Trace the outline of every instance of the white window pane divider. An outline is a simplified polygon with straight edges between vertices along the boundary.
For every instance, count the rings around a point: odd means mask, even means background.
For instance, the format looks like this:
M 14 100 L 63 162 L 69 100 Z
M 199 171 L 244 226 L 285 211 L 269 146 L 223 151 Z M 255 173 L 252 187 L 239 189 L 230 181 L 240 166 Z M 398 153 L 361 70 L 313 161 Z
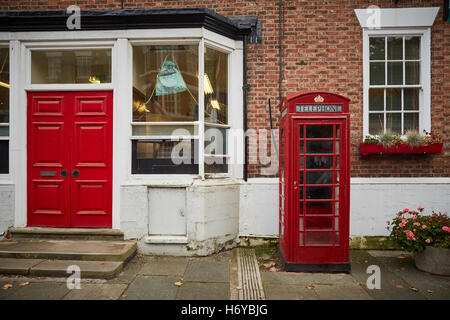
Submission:
M 131 136 L 130 139 L 133 140 L 164 140 L 170 140 L 174 141 L 183 140 L 194 140 L 199 139 L 199 135 L 189 136 L 167 135 L 155 136 L 157 135 L 151 135 L 149 136 Z
M 131 122 L 131 125 L 134 126 L 149 126 L 147 125 L 156 126 L 166 126 L 181 125 L 190 126 L 190 125 L 194 126 L 199 124 L 199 122 L 197 121 L 191 122 L 193 121 L 184 121 L 186 122 L 180 121 L 176 121 L 172 122 Z
M 203 38 L 199 41 L 198 60 L 199 71 L 198 84 L 198 95 L 199 125 L 199 142 L 198 140 L 199 148 L 199 174 L 202 180 L 206 179 L 205 178 L 204 153 L 204 137 L 205 135 L 204 131 L 205 127 L 204 118 L 204 91 L 200 89 L 204 88 L 204 59 L 205 49 L 204 51 L 205 42 Z
M 227 129 L 231 127 L 230 125 L 225 124 L 211 123 L 205 122 L 205 126 L 208 127 L 223 128 Z
M 416 84 L 418 85 L 369 85 L 369 88 L 372 89 L 381 89 L 388 88 L 386 89 L 393 88 L 417 88 L 422 89 L 423 86 L 420 84 Z
M 225 154 L 204 154 L 205 158 L 230 158 L 230 156 Z

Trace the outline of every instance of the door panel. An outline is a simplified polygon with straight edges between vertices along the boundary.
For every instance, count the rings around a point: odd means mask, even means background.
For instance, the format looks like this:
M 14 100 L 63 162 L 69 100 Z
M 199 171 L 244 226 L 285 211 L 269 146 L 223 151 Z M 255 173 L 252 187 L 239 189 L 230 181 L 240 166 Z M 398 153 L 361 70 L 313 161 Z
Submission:
M 297 249 L 296 254 L 305 263 L 316 263 L 320 261 L 339 261 L 344 256 L 344 247 L 340 239 L 342 222 L 339 218 L 340 214 L 339 210 L 342 199 L 341 195 L 344 187 L 340 182 L 340 178 L 347 175 L 346 168 L 340 167 L 340 158 L 348 156 L 345 154 L 346 146 L 342 145 L 347 141 L 343 133 L 347 132 L 344 120 L 307 120 L 295 122 L 294 126 L 296 134 L 294 141 L 294 152 L 298 160 L 294 162 L 294 175 L 295 204 L 297 214 L 294 220 L 294 229 L 297 233 L 295 240 Z
M 79 227 L 112 227 L 112 92 L 48 92 L 46 93 L 28 93 L 28 226 Z
M 83 93 L 74 93 L 74 117 L 72 131 L 74 145 L 71 160 L 71 186 L 73 199 L 71 203 L 72 219 L 72 227 L 111 227 L 112 195 L 112 92 L 98 92 L 89 94 Z M 74 171 L 78 171 L 78 176 L 74 176 Z

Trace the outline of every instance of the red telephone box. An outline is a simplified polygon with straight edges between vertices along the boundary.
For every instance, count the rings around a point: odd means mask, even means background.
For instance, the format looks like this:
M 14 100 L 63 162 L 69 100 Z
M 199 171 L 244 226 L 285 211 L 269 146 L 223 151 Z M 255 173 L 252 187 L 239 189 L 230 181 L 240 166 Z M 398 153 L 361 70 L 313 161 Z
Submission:
M 350 184 L 350 128 L 349 99 L 340 95 L 322 91 L 302 91 L 285 97 L 281 104 L 280 137 L 280 162 L 279 175 L 280 179 L 279 240 L 280 252 L 286 271 L 321 272 L 350 272 L 349 253 L 349 206 Z

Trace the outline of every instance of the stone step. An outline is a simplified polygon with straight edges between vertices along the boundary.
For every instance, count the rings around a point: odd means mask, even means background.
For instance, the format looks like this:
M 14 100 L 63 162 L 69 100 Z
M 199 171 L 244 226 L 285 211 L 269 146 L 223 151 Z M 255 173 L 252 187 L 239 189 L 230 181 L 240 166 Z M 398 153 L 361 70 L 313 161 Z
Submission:
M 137 248 L 135 241 L 96 241 L 52 240 L 8 240 L 0 241 L 0 258 L 36 259 L 69 260 L 96 261 L 126 261 L 134 256 Z
M 9 228 L 11 239 L 42 239 L 65 240 L 86 240 L 119 241 L 124 240 L 124 235 L 121 230 L 113 229 L 106 229 L 74 228 L 60 228 L 38 227 L 26 227 L 22 228 Z
M 0 258 L 0 274 L 11 274 L 29 276 L 67 277 L 73 274 L 73 270 L 68 273 L 67 271 L 69 266 L 78 266 L 80 271 L 80 278 L 104 279 L 108 279 L 112 278 L 116 275 L 123 269 L 125 262 L 119 261 L 92 261 L 70 260 L 54 260 L 32 259 Z

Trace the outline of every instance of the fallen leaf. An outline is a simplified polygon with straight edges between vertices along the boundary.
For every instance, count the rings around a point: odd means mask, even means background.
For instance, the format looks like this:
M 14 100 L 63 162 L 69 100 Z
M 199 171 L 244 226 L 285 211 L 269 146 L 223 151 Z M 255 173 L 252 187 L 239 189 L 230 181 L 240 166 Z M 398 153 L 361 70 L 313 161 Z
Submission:
M 236 289 L 238 290 L 242 290 L 242 286 L 237 286 Z
M 26 281 L 28 282 L 24 282 L 19 285 L 21 286 L 26 286 L 30 284 L 30 282 Z
M 275 262 L 273 261 L 267 263 L 266 264 L 265 262 L 264 267 L 269 268 L 275 265 Z
M 173 284 L 179 287 L 183 285 L 183 283 L 181 282 L 176 282 Z
M 429 293 L 432 294 L 433 292 L 434 291 L 427 289 L 429 290 L 425 290 Z
M 125 298 L 128 296 L 125 294 L 124 294 L 120 297 Z
M 403 287 L 403 286 L 398 284 L 397 286 L 396 284 L 396 288 L 402 289 Z
M 397 257 L 397 258 L 402 259 L 407 258 L 402 254 L 398 256 Z
M 275 272 L 279 270 L 275 267 L 272 267 L 268 270 L 271 272 Z
M 305 287 L 308 289 L 311 290 L 315 287 L 313 285 L 309 285 Z
M 8 289 L 13 287 L 13 284 L 7 283 L 9 284 L 5 284 L 2 288 L 4 290 L 8 290 Z
M 416 292 L 420 291 L 416 288 L 414 287 L 410 287 L 408 288 L 415 292 Z

